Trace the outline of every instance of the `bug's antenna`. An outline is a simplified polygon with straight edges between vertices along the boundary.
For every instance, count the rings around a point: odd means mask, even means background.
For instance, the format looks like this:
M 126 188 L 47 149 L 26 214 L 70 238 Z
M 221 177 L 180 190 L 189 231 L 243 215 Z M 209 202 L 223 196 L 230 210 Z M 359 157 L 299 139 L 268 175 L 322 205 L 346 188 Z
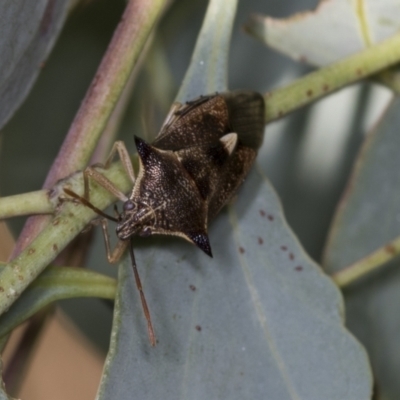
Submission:
M 140 294 L 141 301 L 144 314 L 147 321 L 147 326 L 149 339 L 151 346 L 155 347 L 156 343 L 155 335 L 152 323 L 150 314 L 145 297 L 140 278 L 137 268 L 133 250 L 133 243 L 131 238 L 131 242 L 129 248 L 135 279 L 136 285 L 138 290 Z
M 105 218 L 111 220 L 118 223 L 118 219 L 111 216 L 105 213 L 101 210 L 96 207 L 86 199 L 85 198 L 66 188 L 63 188 L 64 192 L 68 195 L 76 199 L 81 203 L 87 207 L 91 209 L 99 215 L 100 215 Z

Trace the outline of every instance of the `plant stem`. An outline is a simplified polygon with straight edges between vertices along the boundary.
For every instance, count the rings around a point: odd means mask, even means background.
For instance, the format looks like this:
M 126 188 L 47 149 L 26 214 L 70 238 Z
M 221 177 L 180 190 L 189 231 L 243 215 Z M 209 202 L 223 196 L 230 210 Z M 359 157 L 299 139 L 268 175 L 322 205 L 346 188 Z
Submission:
M 350 284 L 374 270 L 382 266 L 400 254 L 400 235 L 399 237 L 380 248 L 369 255 L 345 268 L 333 274 L 332 278 L 338 286 L 342 288 Z
M 93 211 L 82 205 L 67 201 L 60 205 L 59 209 L 51 221 L 39 235 L 15 258 L 0 271 L 0 314 L 4 313 L 18 298 L 26 288 L 54 259 L 61 250 L 76 236 L 81 232 L 84 228 L 96 215 Z M 131 187 L 131 183 L 119 162 L 112 165 L 109 169 L 104 171 L 104 175 L 109 179 L 122 191 L 126 193 Z M 102 210 L 115 200 L 112 195 L 95 184 L 91 184 L 91 202 Z M 65 186 L 78 193 L 83 193 L 82 173 L 78 172 L 67 180 L 62 181 L 52 189 L 61 193 Z
M 67 267 L 49 267 L 32 283 L 7 313 L 3 314 L 0 318 L 0 338 L 11 332 L 17 326 L 53 302 L 63 299 L 82 297 L 95 297 L 113 300 L 115 297 L 117 282 L 114 278 L 81 268 Z
M 392 68 L 386 69 L 380 73 L 376 76 L 378 82 L 382 83 L 394 91 L 397 95 L 400 94 L 400 74 L 399 67 L 397 66 Z
M 0 219 L 3 219 L 18 216 L 33 214 L 48 214 L 54 212 L 54 206 L 50 200 L 47 189 L 11 196 L 9 196 L 0 198 Z
M 114 33 L 112 39 L 85 97 L 60 150 L 48 174 L 43 187 L 48 190 L 59 180 L 86 166 L 93 152 L 101 134 L 130 75 L 153 27 L 163 11 L 166 0 L 129 0 L 120 22 Z M 28 220 L 17 242 L 13 255 L 19 254 L 48 223 L 49 219 L 43 216 L 36 216 Z
M 282 117 L 287 114 L 299 108 L 309 104 L 324 96 L 348 85 L 372 75 L 395 64 L 400 63 L 400 34 L 396 34 L 388 39 L 351 56 L 309 74 L 304 77 L 299 79 L 288 85 L 265 94 L 266 110 L 265 122 L 267 123 Z
M 57 180 L 69 175 L 79 169 L 83 169 L 88 161 L 124 87 L 154 25 L 164 8 L 165 0 L 130 0 L 127 6 L 94 78 L 75 118 L 59 153 L 45 182 L 46 189 L 53 186 Z

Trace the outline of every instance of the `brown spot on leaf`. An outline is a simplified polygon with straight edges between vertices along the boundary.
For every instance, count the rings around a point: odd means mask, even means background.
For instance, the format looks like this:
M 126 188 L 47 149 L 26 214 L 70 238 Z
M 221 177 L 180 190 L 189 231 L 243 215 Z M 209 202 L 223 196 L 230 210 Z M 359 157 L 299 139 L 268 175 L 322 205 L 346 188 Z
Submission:
M 196 287 L 195 286 L 191 284 L 192 285 L 189 285 L 190 290 L 195 291 L 196 289 Z
M 290 260 L 294 260 L 294 255 L 295 254 L 291 253 L 289 255 Z
M 356 71 L 356 76 L 360 77 L 363 76 L 363 72 L 362 68 L 358 68 Z
M 196 325 L 195 329 L 200 332 L 202 329 L 203 328 L 199 325 Z
M 323 92 L 327 92 L 329 89 L 329 85 L 328 84 L 324 84 L 322 88 Z
M 285 246 L 281 246 L 281 250 L 283 251 L 287 251 L 287 247 Z
M 52 247 L 55 252 L 58 252 L 58 248 L 57 244 L 53 244 L 53 246 Z
M 273 221 L 274 220 L 274 216 L 269 214 L 267 217 L 270 221 Z
M 54 219 L 52 222 L 53 226 L 57 226 L 60 222 L 60 219 L 58 218 Z
M 0 292 L 4 292 L 4 288 L 2 287 L 0 287 Z
M 245 253 L 245 249 L 243 247 L 239 247 L 239 251 L 241 254 Z
M 396 253 L 396 248 L 391 244 L 389 244 L 385 246 L 385 251 L 390 254 L 393 255 L 397 254 Z
M 310 88 L 308 91 L 307 89 L 306 95 L 307 93 L 307 97 L 312 97 L 313 96 L 313 92 Z
M 299 265 L 300 266 L 297 266 L 296 265 L 295 270 L 300 272 L 301 271 L 303 270 L 303 267 Z
M 261 210 L 259 210 L 261 216 L 264 217 L 266 215 L 265 211 Z
M 34 248 L 30 248 L 28 251 L 28 255 L 30 255 L 34 254 L 36 250 Z
M 299 62 L 303 63 L 307 63 L 308 61 L 306 56 L 304 55 L 300 55 L 298 58 Z
M 264 242 L 263 239 L 260 237 L 258 237 L 258 242 L 261 246 Z

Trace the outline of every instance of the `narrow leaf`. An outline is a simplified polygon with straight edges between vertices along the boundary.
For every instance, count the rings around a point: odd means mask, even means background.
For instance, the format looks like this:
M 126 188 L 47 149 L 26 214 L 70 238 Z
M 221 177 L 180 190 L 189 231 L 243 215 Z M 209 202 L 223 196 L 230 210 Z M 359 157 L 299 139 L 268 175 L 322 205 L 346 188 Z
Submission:
M 400 101 L 398 97 L 391 105 L 376 130 L 368 136 L 360 154 L 344 197 L 336 214 L 325 253 L 324 267 L 330 272 L 336 272 L 387 244 L 400 235 L 400 177 L 398 172 L 400 168 L 400 138 L 399 134 L 400 118 Z M 396 308 L 400 301 L 400 273 L 398 258 L 383 269 L 371 274 L 345 291 L 347 310 L 347 323 L 349 327 L 367 348 L 382 397 L 395 399 L 400 397 L 400 384 L 397 373 L 400 362 L 400 355 L 397 350 L 400 319 Z M 393 250 L 389 244 L 386 249 L 389 253 Z
M 279 19 L 257 15 L 252 17 L 245 25 L 246 31 L 270 46 L 296 59 L 318 66 L 329 64 L 359 51 L 364 48 L 381 41 L 397 33 L 400 28 L 400 20 L 398 16 L 400 5 L 400 0 L 369 0 L 359 1 L 337 0 L 322 0 L 314 11 L 300 13 L 283 19 Z
M 201 30 L 199 34 L 189 67 L 187 71 L 176 100 L 182 103 L 202 95 L 218 92 L 226 91 L 228 87 L 228 54 L 232 28 L 237 6 L 237 0 L 210 0 L 206 15 Z
M 1 2 L 0 9 L 0 128 L 6 123 L 28 94 L 44 63 L 62 27 L 68 8 L 69 2 L 64 0 L 41 0 L 35 1 L 7 0 Z

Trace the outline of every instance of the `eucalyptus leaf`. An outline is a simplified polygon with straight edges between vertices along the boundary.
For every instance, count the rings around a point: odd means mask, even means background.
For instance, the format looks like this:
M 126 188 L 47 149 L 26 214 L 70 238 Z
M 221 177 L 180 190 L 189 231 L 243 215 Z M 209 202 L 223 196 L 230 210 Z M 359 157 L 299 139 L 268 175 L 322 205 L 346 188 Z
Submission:
M 369 399 L 371 395 L 371 375 L 366 354 L 362 347 L 343 327 L 343 305 L 341 295 L 332 282 L 306 254 L 286 224 L 280 204 L 268 181 L 258 171 L 253 170 L 243 187 L 236 203 L 213 223 L 210 235 L 214 256 L 211 260 L 191 245 L 175 240 L 140 247 L 137 258 L 158 341 L 156 348 L 151 348 L 147 337 L 146 326 L 129 261 L 121 265 L 111 344 L 98 399 L 127 398 L 133 393 L 140 399 L 175 399 L 179 398 L 202 399 L 341 399 Z
M 35 1 L 13 0 L 3 0 L 0 4 L 0 52 L 1 56 L 0 63 L 0 128 L 6 123 L 28 94 L 44 63 L 62 27 L 68 10 L 69 1 L 63 0 L 41 0 Z
M 237 4 L 237 0 L 210 0 L 207 11 L 191 60 L 190 65 L 187 71 L 176 100 L 182 103 L 202 95 L 217 92 L 222 92 L 228 90 L 228 59 L 229 47 L 233 23 L 236 12 Z
M 326 65 L 357 52 L 364 48 L 381 41 L 395 34 L 400 28 L 400 20 L 398 16 L 400 12 L 400 0 L 369 0 L 359 1 L 337 0 L 322 0 L 314 11 L 300 13 L 293 15 L 288 18 L 280 19 L 258 15 L 251 17 L 245 27 L 248 32 L 268 45 L 295 59 L 318 66 Z
M 399 134 L 400 118 L 400 98 L 395 98 L 375 131 L 368 136 L 360 154 L 347 190 L 334 220 L 325 254 L 324 267 L 330 272 L 335 272 L 371 253 L 400 235 L 400 177 L 398 172 L 400 168 L 400 138 Z M 400 354 L 398 340 L 400 325 L 398 306 L 400 302 L 400 280 L 399 259 L 397 258 L 383 269 L 376 271 L 345 291 L 347 318 L 347 325 L 367 348 L 380 392 L 384 398 L 395 399 L 400 398 L 400 384 L 397 373 L 400 367 Z
M 2 338 L 18 325 L 30 317 L 42 308 L 51 303 L 58 300 L 77 297 L 97 297 L 113 299 L 115 295 L 116 283 L 114 279 L 94 272 L 80 268 L 66 267 L 49 267 L 29 286 L 7 312 L 0 316 L 0 338 Z

